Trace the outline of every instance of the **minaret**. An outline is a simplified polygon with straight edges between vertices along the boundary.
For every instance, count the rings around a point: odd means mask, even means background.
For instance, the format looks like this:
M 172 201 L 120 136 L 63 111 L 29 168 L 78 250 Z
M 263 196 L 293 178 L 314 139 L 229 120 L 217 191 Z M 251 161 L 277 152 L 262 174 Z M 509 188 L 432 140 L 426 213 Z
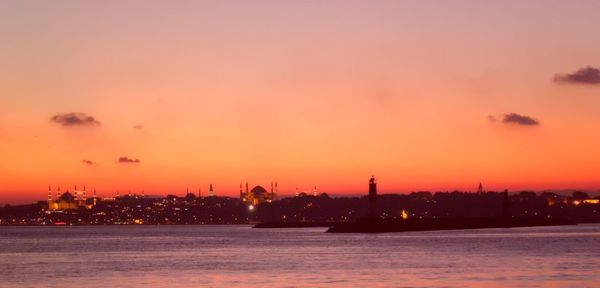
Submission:
M 74 189 L 73 192 L 75 201 L 76 203 L 79 199 L 78 198 L 78 194 L 77 187 L 78 186 L 74 185 Z
M 377 198 L 377 185 L 376 180 L 373 175 L 369 181 L 369 192 L 368 196 L 369 204 L 369 218 L 378 218 L 376 202 Z
M 247 197 L 249 192 L 248 183 L 246 180 L 245 187 L 245 196 Z
M 48 211 L 50 208 L 50 204 L 52 204 L 52 186 L 50 185 L 48 185 Z
M 202 197 L 201 192 L 201 188 L 198 188 L 198 198 L 201 199 Z
M 481 182 L 480 181 L 478 188 L 478 194 L 483 194 L 483 187 Z
M 272 200 L 275 200 L 276 196 L 278 193 L 278 185 L 276 180 L 275 183 L 275 192 L 272 196 Z
M 48 201 L 47 199 L 48 205 L 48 210 L 53 210 L 52 203 L 53 205 L 52 196 L 51 185 L 49 185 L 48 190 Z M 56 200 L 58 200 L 58 196 L 57 196 Z M 57 194 L 58 195 L 58 191 Z
M 83 199 L 84 203 L 86 202 L 87 198 L 86 190 L 86 186 L 84 184 L 83 189 L 83 193 L 82 191 L 83 195 Z
M 95 188 L 94 187 L 93 194 L 93 205 L 96 206 L 97 202 L 97 193 Z
M 215 196 L 213 188 L 213 186 L 211 183 L 209 186 L 209 196 Z
M 240 199 L 243 201 L 245 201 L 245 198 L 243 194 L 242 186 L 242 182 L 240 182 L 239 192 L 240 194 Z
M 60 185 L 58 185 L 56 193 L 56 199 L 57 201 L 60 196 Z

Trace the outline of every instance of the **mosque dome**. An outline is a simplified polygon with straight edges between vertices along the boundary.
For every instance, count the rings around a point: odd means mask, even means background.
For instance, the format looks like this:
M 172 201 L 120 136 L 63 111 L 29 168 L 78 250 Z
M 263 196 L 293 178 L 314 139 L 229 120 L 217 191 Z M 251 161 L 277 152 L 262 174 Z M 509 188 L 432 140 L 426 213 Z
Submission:
M 263 195 L 267 193 L 267 190 L 261 186 L 259 185 L 252 188 L 253 189 L 249 192 L 252 193 L 256 198 L 256 196 Z
M 67 192 L 64 193 L 60 196 L 58 200 L 70 202 L 70 201 L 74 201 L 75 199 L 75 198 L 71 193 Z

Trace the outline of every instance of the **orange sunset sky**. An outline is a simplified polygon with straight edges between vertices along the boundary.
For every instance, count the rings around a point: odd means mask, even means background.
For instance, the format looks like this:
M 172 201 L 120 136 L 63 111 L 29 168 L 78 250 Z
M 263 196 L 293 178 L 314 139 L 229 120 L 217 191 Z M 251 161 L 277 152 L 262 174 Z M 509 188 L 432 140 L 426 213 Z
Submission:
M 364 193 L 369 176 L 376 175 L 381 193 L 406 193 L 417 190 L 475 190 L 480 180 L 487 189 L 599 189 L 600 185 L 600 52 L 598 1 L 65 1 L 1 1 L 0 6 L 0 203 L 23 203 L 45 199 L 48 186 L 73 189 L 74 184 L 97 189 L 100 196 L 112 196 L 115 192 L 183 195 L 186 189 L 207 191 L 212 182 L 218 195 L 237 195 L 240 181 L 269 186 L 270 181 L 278 180 L 280 195 L 294 195 L 295 189 L 324 191 L 334 195 Z

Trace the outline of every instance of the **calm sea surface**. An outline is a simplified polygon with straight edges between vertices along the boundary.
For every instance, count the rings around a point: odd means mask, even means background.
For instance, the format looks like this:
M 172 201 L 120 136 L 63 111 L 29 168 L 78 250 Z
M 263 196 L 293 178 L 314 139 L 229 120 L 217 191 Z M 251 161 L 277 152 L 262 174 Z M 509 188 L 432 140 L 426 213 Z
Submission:
M 600 224 L 572 226 L 398 233 L 372 235 L 358 234 L 326 234 L 324 228 L 282 229 L 253 229 L 248 226 L 99 226 L 77 227 L 0 227 L 0 287 L 223 287 L 433 287 L 600 287 Z

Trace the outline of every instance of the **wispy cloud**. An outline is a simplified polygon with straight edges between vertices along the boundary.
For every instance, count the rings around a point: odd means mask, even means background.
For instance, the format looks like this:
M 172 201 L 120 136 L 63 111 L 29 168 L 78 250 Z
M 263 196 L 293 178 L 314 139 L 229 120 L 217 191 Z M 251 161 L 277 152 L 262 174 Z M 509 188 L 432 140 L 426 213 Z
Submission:
M 138 159 L 131 158 L 123 156 L 118 158 L 118 163 L 139 163 L 142 162 Z
M 506 124 L 516 124 L 520 125 L 529 126 L 539 125 L 540 123 L 539 121 L 529 116 L 517 114 L 518 113 L 509 113 L 504 115 L 502 122 Z
M 555 74 L 553 81 L 557 83 L 563 83 L 586 84 L 600 84 L 600 69 L 589 66 L 587 66 L 576 71 L 572 73 L 562 74 Z
M 141 125 L 137 124 L 139 125 L 134 125 L 133 128 L 136 129 L 143 129 L 144 128 L 143 125 Z
M 54 115 L 50 120 L 55 123 L 59 124 L 63 126 L 99 126 L 101 123 L 93 117 L 88 115 L 84 113 L 76 112 L 72 112 L 70 113 L 65 113 Z
M 90 160 L 85 159 L 81 161 L 83 162 L 83 163 L 87 165 L 95 165 L 96 163 Z

